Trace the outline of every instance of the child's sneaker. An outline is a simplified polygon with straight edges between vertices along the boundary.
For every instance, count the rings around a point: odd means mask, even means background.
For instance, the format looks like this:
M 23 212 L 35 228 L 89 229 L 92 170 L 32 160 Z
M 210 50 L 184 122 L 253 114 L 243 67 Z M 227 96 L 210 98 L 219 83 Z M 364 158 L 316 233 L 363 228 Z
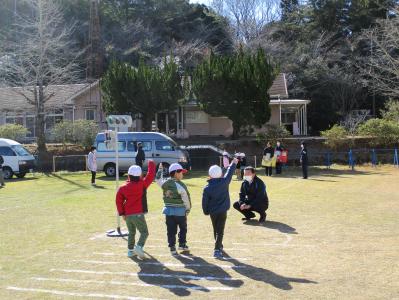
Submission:
M 133 250 L 136 255 L 141 259 L 144 259 L 145 258 L 145 254 L 142 247 L 137 245 L 133 248 L 135 249 Z
M 213 254 L 214 258 L 218 258 L 219 259 L 223 258 L 223 255 L 221 250 L 214 250 L 214 256 Z
M 178 251 L 179 250 L 184 252 L 188 252 L 189 251 L 189 247 L 185 244 L 186 245 L 179 245 Z
M 135 256 L 134 250 L 130 249 L 129 250 L 128 248 L 127 257 L 132 258 L 134 256 Z
M 170 253 L 173 255 L 177 255 L 178 254 L 176 250 L 176 247 L 172 246 L 174 247 L 170 247 Z

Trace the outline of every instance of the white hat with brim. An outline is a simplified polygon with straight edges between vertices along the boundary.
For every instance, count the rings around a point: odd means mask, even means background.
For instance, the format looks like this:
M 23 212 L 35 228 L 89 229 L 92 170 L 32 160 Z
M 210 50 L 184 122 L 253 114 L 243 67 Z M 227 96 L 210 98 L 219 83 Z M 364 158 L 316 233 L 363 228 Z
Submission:
M 187 170 L 183 168 L 180 164 L 176 163 L 174 163 L 170 165 L 169 169 L 169 173 L 173 173 L 172 172 L 181 170 L 181 171 L 183 174 L 188 172 L 187 171 Z
M 136 165 L 131 165 L 133 166 L 129 167 L 128 171 L 128 175 L 137 177 L 142 175 L 142 171 L 141 167 Z

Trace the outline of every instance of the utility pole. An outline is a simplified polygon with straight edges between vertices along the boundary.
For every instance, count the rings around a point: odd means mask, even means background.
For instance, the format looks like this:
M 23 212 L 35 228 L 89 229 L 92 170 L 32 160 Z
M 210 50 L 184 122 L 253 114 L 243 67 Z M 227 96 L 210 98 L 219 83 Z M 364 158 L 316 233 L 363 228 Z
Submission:
M 87 78 L 92 80 L 100 78 L 103 72 L 103 53 L 101 43 L 101 32 L 99 12 L 99 0 L 90 0 L 90 14 L 89 37 L 89 52 L 88 59 Z

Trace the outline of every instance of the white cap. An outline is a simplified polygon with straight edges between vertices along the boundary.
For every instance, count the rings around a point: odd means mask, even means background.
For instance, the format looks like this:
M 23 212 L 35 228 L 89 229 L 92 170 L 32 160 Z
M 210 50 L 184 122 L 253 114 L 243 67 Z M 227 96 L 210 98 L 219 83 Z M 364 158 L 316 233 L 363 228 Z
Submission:
M 218 165 L 214 165 L 209 168 L 209 176 L 212 178 L 219 178 L 221 177 L 223 173 L 222 174 L 222 170 Z
M 224 151 L 222 155 L 225 156 L 229 156 L 228 152 Z
M 177 163 L 172 163 L 174 164 L 171 164 L 168 171 L 169 171 L 169 173 L 173 172 L 174 171 L 182 170 L 183 173 L 187 173 L 187 169 L 186 171 L 181 165 Z
M 141 176 L 142 172 L 142 171 L 141 167 L 136 165 L 133 165 L 129 167 L 128 171 L 128 175 L 135 176 Z
M 240 153 L 241 158 L 242 157 L 245 157 L 245 153 Z

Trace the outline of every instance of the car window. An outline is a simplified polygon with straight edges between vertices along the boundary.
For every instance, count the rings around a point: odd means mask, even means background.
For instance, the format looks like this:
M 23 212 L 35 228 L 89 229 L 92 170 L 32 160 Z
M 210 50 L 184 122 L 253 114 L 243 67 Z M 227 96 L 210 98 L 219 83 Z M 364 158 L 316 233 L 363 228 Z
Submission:
M 23 146 L 19 145 L 14 145 L 10 147 L 20 156 L 29 156 L 31 155 Z
M 100 152 L 111 152 L 116 151 L 114 150 L 108 146 L 108 148 L 105 142 L 98 142 L 97 147 L 97 151 Z M 122 152 L 125 151 L 126 147 L 126 142 L 123 141 L 119 141 L 118 144 L 118 152 Z
M 0 147 L 0 155 L 5 156 L 16 156 L 15 152 L 9 147 L 7 146 L 4 146 Z
M 157 141 L 155 142 L 156 150 L 165 151 L 174 151 L 175 149 L 174 145 L 173 145 L 168 141 Z
M 145 152 L 152 151 L 152 141 L 129 141 L 127 147 L 129 152 L 130 151 L 136 152 L 137 150 L 137 143 L 141 142 L 143 146 L 143 149 Z

